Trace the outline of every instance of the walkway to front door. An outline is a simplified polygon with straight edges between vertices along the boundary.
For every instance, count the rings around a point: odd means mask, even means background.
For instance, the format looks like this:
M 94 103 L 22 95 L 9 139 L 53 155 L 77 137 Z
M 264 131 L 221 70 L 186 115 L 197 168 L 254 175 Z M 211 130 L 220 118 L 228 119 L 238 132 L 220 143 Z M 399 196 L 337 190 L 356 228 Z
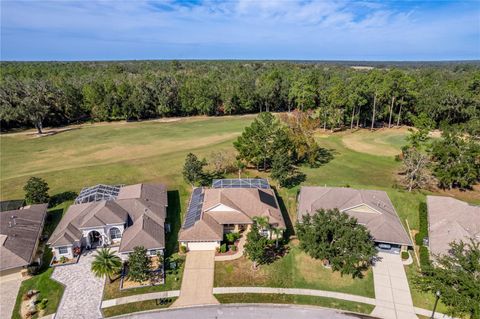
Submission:
M 376 262 L 373 268 L 374 280 L 374 285 L 376 300 L 376 306 L 371 315 L 376 317 L 388 319 L 405 319 L 416 318 L 408 282 L 405 272 L 403 264 L 399 255 L 382 252 L 379 252 L 380 261 Z
M 85 252 L 76 264 L 60 266 L 56 266 L 51 277 L 65 285 L 65 290 L 60 304 L 57 310 L 56 318 L 67 319 L 93 319 L 102 318 L 100 311 L 100 306 L 102 298 L 104 279 L 95 277 L 91 271 L 91 264 L 95 255 L 93 250 Z
M 215 253 L 214 249 L 209 251 L 192 251 L 188 252 L 181 287 L 180 296 L 171 307 L 180 307 L 196 305 L 217 304 L 219 303 L 212 294 L 214 275 L 214 261 Z

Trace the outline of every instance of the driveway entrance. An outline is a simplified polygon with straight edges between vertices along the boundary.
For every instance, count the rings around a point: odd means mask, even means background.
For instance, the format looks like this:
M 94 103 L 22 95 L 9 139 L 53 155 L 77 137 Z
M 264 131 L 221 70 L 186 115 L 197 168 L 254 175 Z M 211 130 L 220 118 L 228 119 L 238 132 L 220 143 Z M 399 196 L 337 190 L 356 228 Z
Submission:
M 377 317 L 388 319 L 405 319 L 416 318 L 408 282 L 401 259 L 399 255 L 379 251 L 378 256 L 382 259 L 375 263 L 373 268 L 375 293 L 376 299 L 376 306 L 371 315 Z
M 187 253 L 186 261 L 181 288 L 180 292 L 180 296 L 171 307 L 180 307 L 196 305 L 217 304 L 219 303 L 212 294 L 213 289 L 214 271 L 214 259 L 215 253 L 214 249 L 209 251 L 191 251 Z
M 22 280 L 20 272 L 0 277 L 0 318 L 11 318 L 12 314 L 15 304 L 17 296 Z

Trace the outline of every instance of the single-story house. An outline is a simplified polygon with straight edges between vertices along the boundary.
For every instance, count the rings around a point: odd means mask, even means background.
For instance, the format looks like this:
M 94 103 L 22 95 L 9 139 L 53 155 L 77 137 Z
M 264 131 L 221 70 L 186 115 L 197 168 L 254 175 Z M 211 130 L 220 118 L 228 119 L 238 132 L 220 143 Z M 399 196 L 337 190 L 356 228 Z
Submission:
M 305 186 L 301 188 L 298 200 L 298 222 L 301 222 L 304 215 L 308 214 L 312 215 L 321 209 L 337 209 L 357 219 L 358 223 L 364 225 L 370 232 L 376 244 L 387 244 L 395 248 L 400 248 L 404 250 L 412 246 L 412 241 L 403 226 L 395 209 L 386 192 L 377 190 L 370 190 L 356 189 L 341 187 L 327 187 Z
M 39 260 L 35 260 L 40 237 L 43 229 L 48 204 L 38 204 L 22 207 L 20 209 L 4 211 L 0 212 L 0 276 L 16 273 L 20 271 L 31 263 L 35 261 L 39 262 Z
M 192 194 L 184 223 L 179 234 L 179 244 L 186 246 L 188 250 L 213 250 L 220 246 L 225 234 L 231 232 L 239 232 L 250 229 L 255 217 L 266 217 L 271 227 L 285 230 L 285 223 L 275 194 L 265 179 L 224 179 L 213 181 L 212 188 L 194 188 Z M 262 233 L 266 236 L 273 237 L 269 229 L 262 229 Z
M 454 241 L 469 241 L 469 237 L 480 241 L 480 206 L 475 206 L 459 200 L 450 197 L 438 196 L 427 196 L 428 223 L 429 241 L 428 239 L 430 255 L 434 255 L 447 254 L 450 248 L 449 244 Z
M 167 191 L 165 186 L 160 184 L 137 184 L 126 186 L 121 186 L 116 188 L 99 185 L 84 189 L 75 202 L 79 203 L 70 206 L 50 238 L 48 242 L 53 251 L 55 258 L 65 257 L 71 260 L 83 248 L 93 248 L 114 245 L 118 245 L 122 257 L 126 257 L 136 246 L 142 246 L 148 250 L 149 254 L 154 255 L 159 251 L 163 253 L 165 246 L 165 234 L 164 225 L 167 213 Z

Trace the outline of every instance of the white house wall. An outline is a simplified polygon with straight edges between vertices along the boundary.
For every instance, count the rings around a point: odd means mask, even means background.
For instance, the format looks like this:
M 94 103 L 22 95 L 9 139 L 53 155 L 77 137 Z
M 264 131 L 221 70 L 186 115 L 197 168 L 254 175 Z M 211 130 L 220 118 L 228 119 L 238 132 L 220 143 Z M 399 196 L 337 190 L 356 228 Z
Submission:
M 225 212 L 230 211 L 234 212 L 238 211 L 234 209 L 223 204 L 220 204 L 208 210 L 210 212 L 220 211 L 221 212 Z
M 187 250 L 192 251 L 199 251 L 212 250 L 216 250 L 217 247 L 220 247 L 220 242 L 218 241 L 206 241 L 204 242 L 182 242 L 181 244 L 187 247 Z

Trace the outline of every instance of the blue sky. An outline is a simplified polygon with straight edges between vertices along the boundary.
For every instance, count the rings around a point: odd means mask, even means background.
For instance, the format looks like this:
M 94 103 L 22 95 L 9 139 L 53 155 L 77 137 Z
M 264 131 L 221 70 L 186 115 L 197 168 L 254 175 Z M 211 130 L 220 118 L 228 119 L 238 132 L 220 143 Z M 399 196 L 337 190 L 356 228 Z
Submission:
M 129 59 L 286 59 L 309 60 L 449 60 L 480 59 L 480 1 L 360 1 L 256 0 L 204 1 L 199 0 L 179 1 L 122 1 L 118 0 L 102 1 L 85 0 L 81 1 L 17 1 L 1 0 L 1 60 L 106 60 Z

